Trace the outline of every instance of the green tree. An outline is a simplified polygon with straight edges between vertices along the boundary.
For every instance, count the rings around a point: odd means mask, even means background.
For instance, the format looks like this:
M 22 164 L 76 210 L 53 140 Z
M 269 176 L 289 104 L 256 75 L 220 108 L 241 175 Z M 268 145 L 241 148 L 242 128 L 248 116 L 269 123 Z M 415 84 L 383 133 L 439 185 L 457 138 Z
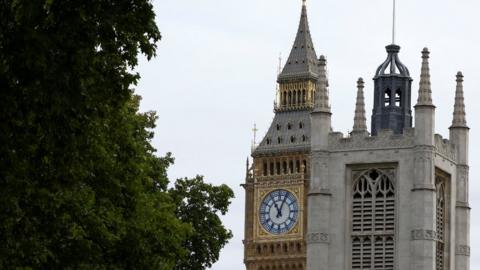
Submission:
M 0 269 L 173 269 L 178 262 L 184 262 L 192 251 L 185 244 L 198 233 L 184 216 L 180 216 L 176 202 L 167 189 L 168 181 L 166 171 L 173 160 L 171 156 L 157 157 L 151 143 L 156 118 L 154 113 L 138 113 L 139 97 L 135 97 L 133 88 L 140 76 L 134 72 L 140 52 L 149 59 L 155 55 L 156 44 L 161 37 L 154 20 L 155 15 L 149 0 L 106 0 L 58 1 L 0 0 L 0 258 Z M 206 199 L 204 211 L 215 211 L 215 207 Z M 210 256 L 209 262 L 216 260 L 216 256 Z
M 175 268 L 177 270 L 201 270 L 212 266 L 212 263 L 218 260 L 219 253 L 226 243 L 232 237 L 232 233 L 223 226 L 218 214 L 219 211 L 223 216 L 227 211 L 230 203 L 230 199 L 234 196 L 232 190 L 226 185 L 215 186 L 204 183 L 203 177 L 197 176 L 196 178 L 190 179 L 180 179 L 176 181 L 175 187 L 170 189 L 169 192 L 177 206 L 176 213 L 180 220 L 191 225 L 193 229 L 192 235 L 185 240 L 183 244 L 188 253 L 187 259 L 180 259 Z

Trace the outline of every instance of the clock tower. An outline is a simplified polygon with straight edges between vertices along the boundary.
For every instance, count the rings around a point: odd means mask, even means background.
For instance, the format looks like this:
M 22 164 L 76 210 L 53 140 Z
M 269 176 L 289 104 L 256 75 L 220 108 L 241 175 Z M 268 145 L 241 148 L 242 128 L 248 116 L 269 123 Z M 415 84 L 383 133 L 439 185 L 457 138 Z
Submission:
M 274 107 L 275 116 L 266 134 L 259 144 L 255 146 L 252 152 L 253 164 L 247 164 L 247 175 L 244 187 L 246 191 L 245 231 L 244 248 L 246 270 L 301 269 L 306 269 L 306 244 L 305 240 L 307 220 L 307 199 L 306 192 L 309 186 L 310 168 L 310 115 L 313 109 L 316 90 L 319 81 L 326 81 L 326 62 L 324 57 L 318 59 L 315 51 L 310 33 L 305 2 L 303 2 L 298 30 L 289 57 L 277 79 L 279 86 L 277 97 Z

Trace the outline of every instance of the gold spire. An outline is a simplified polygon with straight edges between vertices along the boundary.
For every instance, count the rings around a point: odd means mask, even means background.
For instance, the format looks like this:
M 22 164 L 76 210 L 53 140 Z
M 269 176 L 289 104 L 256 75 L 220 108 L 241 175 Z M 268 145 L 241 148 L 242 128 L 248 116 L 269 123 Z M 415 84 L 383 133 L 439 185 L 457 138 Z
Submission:
M 455 99 L 453 118 L 452 125 L 451 127 L 468 127 L 467 125 L 465 107 L 464 101 L 463 80 L 463 76 L 462 72 L 459 71 L 456 76 L 456 83 L 457 81 Z
M 422 63 L 420 79 L 418 96 L 417 105 L 422 105 L 433 106 L 431 94 L 432 94 L 430 78 L 429 61 L 428 62 L 429 56 L 429 52 L 427 48 L 424 48 L 422 52 Z
M 354 119 L 354 123 L 352 133 L 366 133 L 367 131 L 365 111 L 364 88 L 364 83 L 363 78 L 359 78 L 357 82 L 357 95 L 355 113 Z
M 317 112 L 325 112 L 330 113 L 329 99 L 328 86 L 328 81 L 326 73 L 326 58 L 322 55 L 319 60 L 319 78 L 317 83 L 317 87 L 315 95 L 315 100 L 314 111 Z

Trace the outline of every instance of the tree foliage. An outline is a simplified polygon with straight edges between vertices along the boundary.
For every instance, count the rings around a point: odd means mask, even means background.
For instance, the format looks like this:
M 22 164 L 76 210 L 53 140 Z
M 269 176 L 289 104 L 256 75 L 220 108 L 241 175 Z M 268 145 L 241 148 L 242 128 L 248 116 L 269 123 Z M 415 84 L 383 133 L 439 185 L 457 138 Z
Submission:
M 223 215 L 227 212 L 230 200 L 234 196 L 232 191 L 227 185 L 214 186 L 203 182 L 203 177 L 198 176 L 193 179 L 180 179 L 176 181 L 175 187 L 170 189 L 169 192 L 177 206 L 176 213 L 180 220 L 191 225 L 193 229 L 192 235 L 185 240 L 183 244 L 188 253 L 188 259 L 179 261 L 174 269 L 179 270 L 201 270 L 212 266 L 212 262 L 217 261 L 220 251 L 232 236 L 232 233 L 224 228 L 221 221 L 218 216 L 218 211 Z
M 139 98 L 134 95 L 133 87 L 140 77 L 133 71 L 138 62 L 138 54 L 142 53 L 149 59 L 155 55 L 157 42 L 161 37 L 154 20 L 155 15 L 150 2 L 146 0 L 92 0 L 72 1 L 46 0 L 42 1 L 6 0 L 0 2 L 0 263 L 0 269 L 172 269 L 179 262 L 186 262 L 193 250 L 184 243 L 195 242 L 202 234 L 176 204 L 181 192 L 168 191 L 167 167 L 173 162 L 172 156 L 158 157 L 150 143 L 156 118 L 154 113 L 138 113 Z M 219 208 L 205 197 L 196 202 L 207 215 L 219 210 L 223 215 L 232 195 L 227 192 L 228 196 Z M 217 259 L 219 248 L 211 246 L 212 254 L 203 264 L 208 265 Z M 208 216 L 218 229 L 224 229 L 217 216 Z M 228 233 L 217 244 L 222 247 L 229 238 Z M 216 187 L 211 186 L 211 194 L 214 198 Z

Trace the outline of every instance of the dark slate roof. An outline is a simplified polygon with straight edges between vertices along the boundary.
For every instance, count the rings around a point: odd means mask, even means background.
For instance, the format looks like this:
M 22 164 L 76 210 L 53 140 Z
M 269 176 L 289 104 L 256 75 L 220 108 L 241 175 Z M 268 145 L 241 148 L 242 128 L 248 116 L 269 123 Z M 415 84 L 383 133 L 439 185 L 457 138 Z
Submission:
M 252 153 L 252 156 L 254 156 L 284 152 L 301 152 L 310 151 L 310 110 L 303 110 L 301 111 L 297 111 L 277 112 L 268 131 L 261 142 Z
M 278 77 L 278 82 L 290 79 L 303 78 L 307 78 L 318 79 L 318 61 L 310 33 L 306 7 L 303 4 L 299 26 L 293 46 L 288 59 L 282 71 Z

